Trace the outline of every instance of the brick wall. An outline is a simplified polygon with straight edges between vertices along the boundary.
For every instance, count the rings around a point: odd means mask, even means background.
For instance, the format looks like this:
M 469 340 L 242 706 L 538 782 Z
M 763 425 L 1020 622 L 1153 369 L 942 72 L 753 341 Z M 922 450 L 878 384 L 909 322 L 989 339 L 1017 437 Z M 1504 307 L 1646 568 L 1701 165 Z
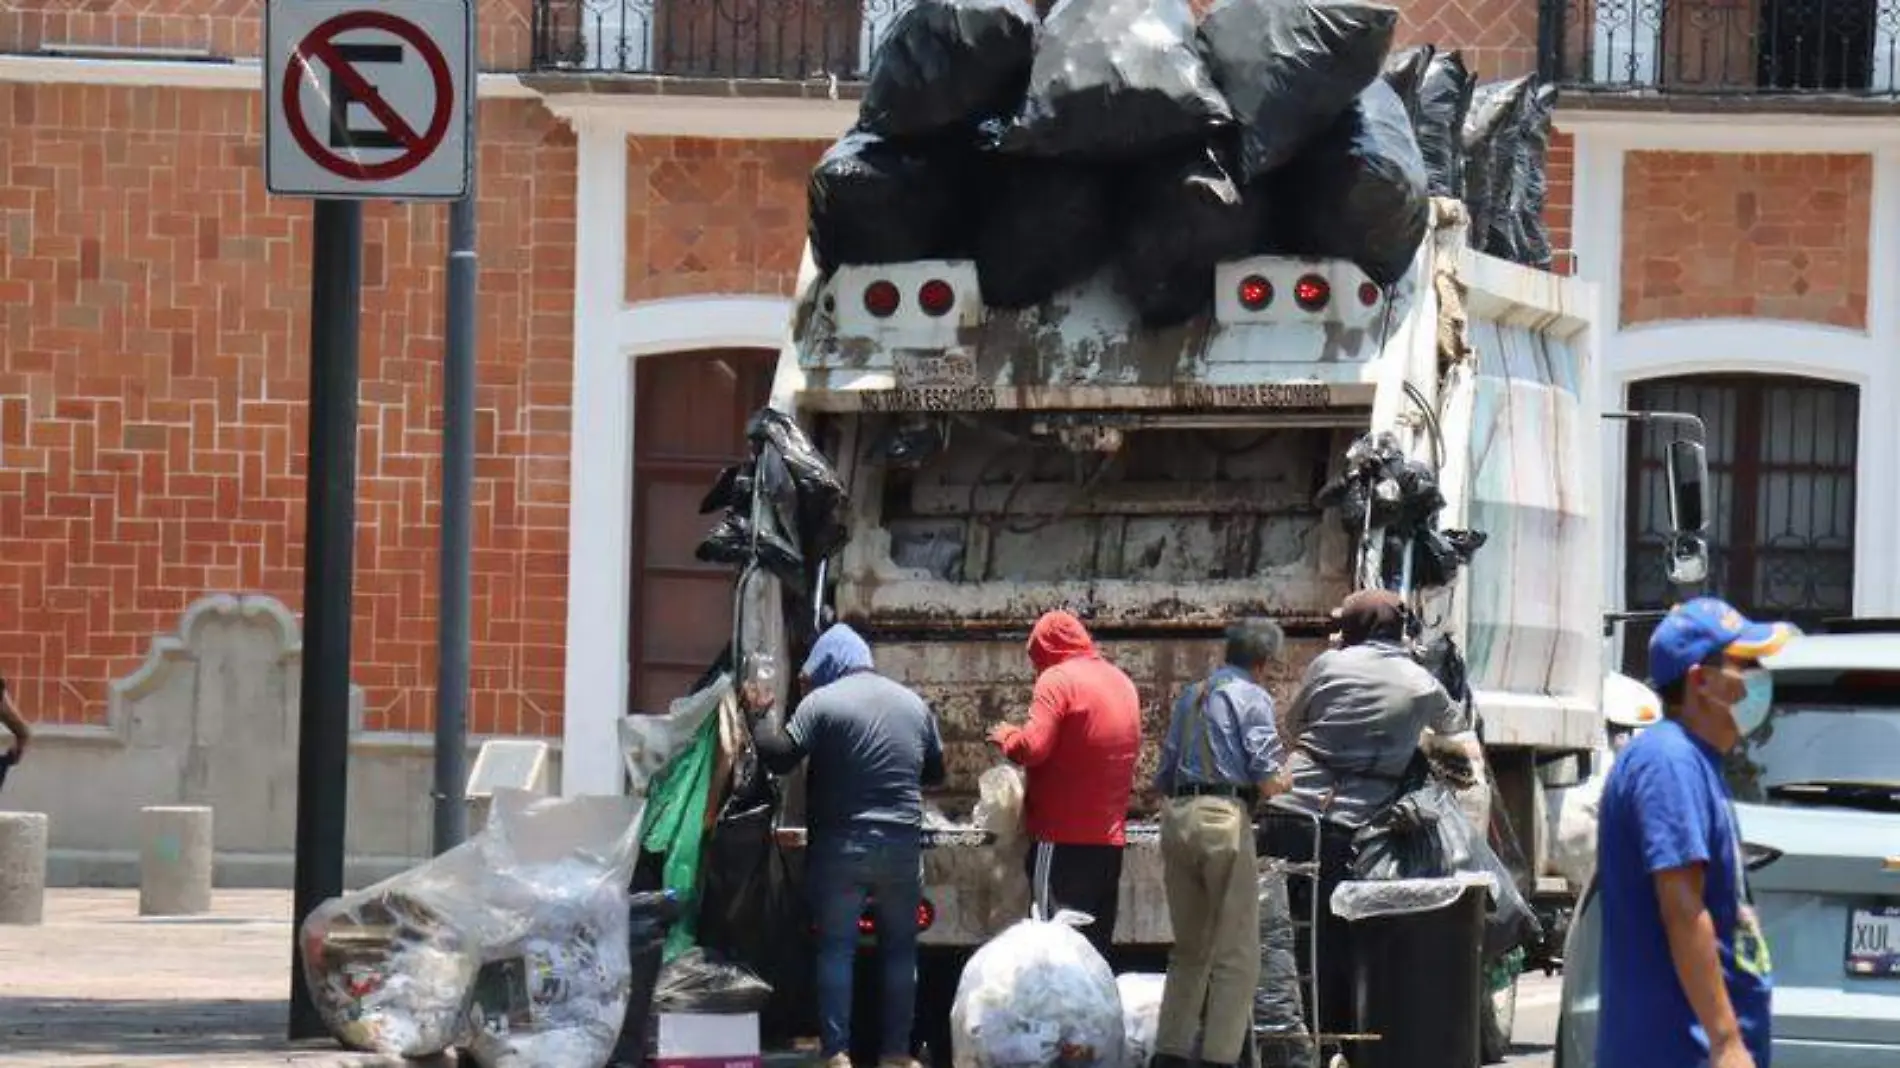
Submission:
M 1576 266 L 1570 254 L 1574 248 L 1574 197 L 1575 147 L 1573 135 L 1553 130 L 1547 164 L 1548 196 L 1544 215 L 1549 227 L 1554 259 L 1553 267 L 1558 273 L 1575 274 Z
M 260 56 L 263 0 L 7 0 L 0 12 L 0 52 L 30 53 L 49 46 L 104 46 L 123 49 L 193 50 L 229 58 Z M 478 15 L 479 54 L 486 70 L 526 70 L 530 54 L 532 0 L 480 0 Z
M 1521 75 L 1535 70 L 1538 21 L 1538 0 L 1417 0 L 1399 5 L 1401 18 L 1397 41 L 1401 46 L 1422 43 L 1445 49 L 1461 49 L 1468 67 L 1485 81 Z
M 634 137 L 628 140 L 626 298 L 629 302 L 703 293 L 792 294 L 806 233 L 807 180 L 828 141 L 729 141 L 690 138 Z
M 257 591 L 300 606 L 306 421 L 309 213 L 305 203 L 267 198 L 261 183 L 258 94 L 0 84 L 0 667 L 31 715 L 59 723 L 99 722 L 106 711 L 107 682 L 134 670 L 156 634 L 174 631 L 186 605 L 212 591 Z M 559 733 L 564 659 L 567 437 L 571 362 L 575 152 L 570 133 L 533 102 L 493 101 L 482 108 L 480 372 L 475 504 L 473 722 L 476 730 Z M 420 731 L 430 723 L 434 677 L 443 206 L 370 205 L 366 215 L 354 679 L 367 689 L 370 727 Z
M 1862 328 L 1866 320 L 1872 161 L 1867 155 L 1840 155 L 1634 152 L 1626 155 L 1624 183 L 1621 318 L 1624 325 L 1663 320 L 1720 317 L 1760 317 Z

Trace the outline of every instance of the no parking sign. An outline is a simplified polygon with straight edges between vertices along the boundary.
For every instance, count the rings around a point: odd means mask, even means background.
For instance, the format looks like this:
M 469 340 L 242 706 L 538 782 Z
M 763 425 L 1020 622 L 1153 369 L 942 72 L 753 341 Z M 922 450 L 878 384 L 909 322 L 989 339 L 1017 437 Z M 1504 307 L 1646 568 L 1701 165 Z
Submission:
M 271 0 L 266 9 L 266 173 L 268 190 L 276 195 L 355 199 L 456 199 L 466 192 L 472 165 L 475 74 L 470 0 Z

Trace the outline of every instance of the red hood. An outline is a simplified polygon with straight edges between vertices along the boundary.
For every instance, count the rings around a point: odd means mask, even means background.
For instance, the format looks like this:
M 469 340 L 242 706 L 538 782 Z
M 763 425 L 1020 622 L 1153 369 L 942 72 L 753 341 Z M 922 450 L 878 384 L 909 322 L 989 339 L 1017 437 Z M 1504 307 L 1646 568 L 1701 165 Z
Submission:
M 1042 615 L 1033 628 L 1027 646 L 1028 655 L 1037 671 L 1041 672 L 1069 660 L 1096 655 L 1096 649 L 1088 632 L 1079 619 L 1065 611 L 1052 611 Z

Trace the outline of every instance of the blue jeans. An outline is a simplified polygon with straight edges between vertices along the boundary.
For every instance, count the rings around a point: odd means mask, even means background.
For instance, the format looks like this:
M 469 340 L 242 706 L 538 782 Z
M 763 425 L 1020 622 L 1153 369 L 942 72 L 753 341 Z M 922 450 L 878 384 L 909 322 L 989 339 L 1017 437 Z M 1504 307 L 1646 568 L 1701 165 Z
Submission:
M 917 914 L 922 894 L 921 839 L 915 827 L 860 825 L 814 832 L 807 858 L 807 886 L 818 928 L 817 989 L 823 1055 L 827 1058 L 850 1051 L 854 966 L 859 936 L 858 922 L 868 896 L 874 900 L 881 966 L 881 1057 L 909 1057 L 916 986 Z

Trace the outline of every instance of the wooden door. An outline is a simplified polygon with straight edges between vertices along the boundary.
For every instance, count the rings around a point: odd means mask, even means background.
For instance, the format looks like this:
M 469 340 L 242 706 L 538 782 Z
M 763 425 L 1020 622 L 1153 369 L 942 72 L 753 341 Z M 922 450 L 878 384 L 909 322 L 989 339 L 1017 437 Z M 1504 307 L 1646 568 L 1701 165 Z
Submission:
M 700 677 L 730 638 L 734 572 L 729 566 L 702 563 L 694 558 L 695 547 L 723 516 L 698 514 L 699 503 L 723 467 L 746 458 L 745 423 L 768 399 L 776 354 L 766 350 L 723 350 L 645 357 L 637 362 L 635 408 L 633 579 L 630 663 L 631 707 L 635 712 L 661 713 Z

